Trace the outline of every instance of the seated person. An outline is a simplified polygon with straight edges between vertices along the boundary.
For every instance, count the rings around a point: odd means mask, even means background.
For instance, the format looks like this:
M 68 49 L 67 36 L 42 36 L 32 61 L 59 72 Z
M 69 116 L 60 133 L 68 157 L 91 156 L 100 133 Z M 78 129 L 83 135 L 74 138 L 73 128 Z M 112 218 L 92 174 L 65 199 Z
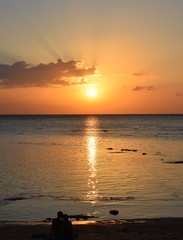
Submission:
M 70 222 L 67 214 L 64 214 L 63 217 L 63 239 L 66 240 L 73 240 L 73 230 L 71 220 Z
M 57 214 L 57 218 L 54 218 L 52 221 L 51 231 L 51 235 L 53 240 L 61 240 L 63 236 L 63 214 L 60 210 Z

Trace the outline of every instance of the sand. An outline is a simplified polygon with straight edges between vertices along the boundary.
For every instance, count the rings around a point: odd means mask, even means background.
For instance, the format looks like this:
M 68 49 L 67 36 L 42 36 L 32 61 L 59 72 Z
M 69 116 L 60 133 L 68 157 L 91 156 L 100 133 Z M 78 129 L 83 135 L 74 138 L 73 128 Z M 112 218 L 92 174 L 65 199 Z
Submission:
M 74 240 L 78 240 L 142 240 L 183 240 L 183 218 L 161 218 L 159 219 L 143 219 L 129 220 L 91 221 L 73 221 Z M 0 240 L 47 240 L 49 235 L 50 231 L 51 222 L 40 222 L 32 221 L 25 222 L 18 221 L 14 222 L 6 221 L 0 221 Z

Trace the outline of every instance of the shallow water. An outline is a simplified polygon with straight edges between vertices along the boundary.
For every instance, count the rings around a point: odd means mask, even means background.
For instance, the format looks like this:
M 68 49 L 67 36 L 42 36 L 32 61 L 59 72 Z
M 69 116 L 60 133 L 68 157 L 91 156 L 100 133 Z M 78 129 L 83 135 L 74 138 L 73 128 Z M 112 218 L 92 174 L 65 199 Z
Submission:
M 0 196 L 0 220 L 39 220 L 54 216 L 58 210 L 71 214 L 93 214 L 101 219 L 120 218 L 156 217 L 183 217 L 183 191 L 182 187 L 183 183 L 183 154 L 182 150 L 183 130 L 183 115 L 158 115 L 152 116 L 138 115 L 101 116 L 0 116 L 0 171 L 1 175 Z M 108 214 L 111 209 L 119 209 L 119 215 L 115 216 Z M 177 165 L 175 161 L 180 161 Z

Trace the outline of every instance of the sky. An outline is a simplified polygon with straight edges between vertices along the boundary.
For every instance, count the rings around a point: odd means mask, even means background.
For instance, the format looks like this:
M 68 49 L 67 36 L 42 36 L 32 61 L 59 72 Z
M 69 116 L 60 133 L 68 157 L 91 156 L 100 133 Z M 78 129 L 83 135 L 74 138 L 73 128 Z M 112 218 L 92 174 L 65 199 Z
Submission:
M 183 4 L 183 0 L 45 0 L 0 0 L 0 114 L 156 114 L 183 113 Z

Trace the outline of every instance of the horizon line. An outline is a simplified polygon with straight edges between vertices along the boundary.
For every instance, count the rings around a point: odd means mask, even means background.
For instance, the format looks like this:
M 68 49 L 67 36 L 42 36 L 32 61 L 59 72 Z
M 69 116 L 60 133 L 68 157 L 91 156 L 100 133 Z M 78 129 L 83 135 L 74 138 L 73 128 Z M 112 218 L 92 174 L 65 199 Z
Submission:
M 0 116 L 93 116 L 120 116 L 124 115 L 128 116 L 132 115 L 133 116 L 137 115 L 142 116 L 147 115 L 151 116 L 156 115 L 183 115 L 183 113 L 103 113 L 98 114 L 100 113 L 76 113 L 78 114 L 70 113 L 65 114 L 61 113 L 5 113 L 5 115 L 3 112 Z

